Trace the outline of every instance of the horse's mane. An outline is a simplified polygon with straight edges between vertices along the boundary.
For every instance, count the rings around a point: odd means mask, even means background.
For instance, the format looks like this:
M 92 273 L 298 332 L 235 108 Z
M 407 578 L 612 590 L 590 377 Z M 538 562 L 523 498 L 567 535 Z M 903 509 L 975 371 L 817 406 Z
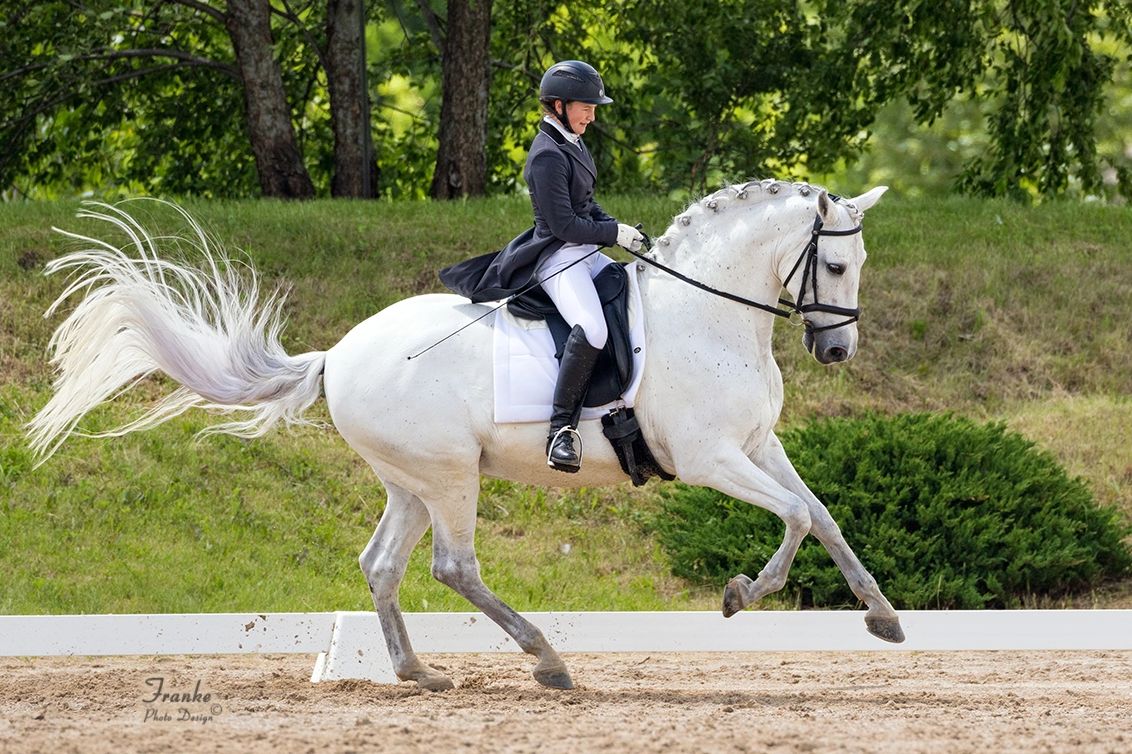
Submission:
M 733 204 L 741 204 L 745 207 L 755 206 L 773 200 L 796 195 L 806 197 L 823 190 L 823 187 L 802 182 L 794 183 L 771 179 L 764 179 L 729 185 L 690 203 L 682 212 L 676 215 L 668 228 L 657 240 L 659 247 L 674 247 L 690 232 L 690 228 L 697 217 L 711 216 L 724 211 Z

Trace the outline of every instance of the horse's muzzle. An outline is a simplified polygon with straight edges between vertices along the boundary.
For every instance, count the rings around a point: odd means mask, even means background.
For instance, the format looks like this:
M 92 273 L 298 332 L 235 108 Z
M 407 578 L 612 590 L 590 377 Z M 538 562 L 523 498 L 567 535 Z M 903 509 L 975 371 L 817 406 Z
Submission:
M 826 365 L 843 362 L 852 358 L 854 349 L 837 338 L 827 336 L 823 333 L 817 333 L 806 331 L 803 335 L 803 342 L 807 351 L 811 353 L 819 363 Z

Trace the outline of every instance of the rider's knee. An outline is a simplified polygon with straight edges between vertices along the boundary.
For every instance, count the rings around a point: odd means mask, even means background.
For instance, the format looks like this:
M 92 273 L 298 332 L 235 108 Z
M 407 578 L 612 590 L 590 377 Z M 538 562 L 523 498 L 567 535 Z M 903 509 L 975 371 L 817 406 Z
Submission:
M 607 326 L 603 318 L 599 319 L 596 318 L 591 320 L 583 325 L 587 342 L 593 347 L 599 349 L 604 347 L 608 338 L 608 331 Z

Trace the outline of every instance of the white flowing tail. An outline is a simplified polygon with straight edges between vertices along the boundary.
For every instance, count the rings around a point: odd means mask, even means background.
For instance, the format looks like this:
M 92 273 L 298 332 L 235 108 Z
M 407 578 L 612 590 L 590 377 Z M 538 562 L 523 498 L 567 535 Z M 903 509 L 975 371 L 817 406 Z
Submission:
M 94 245 L 49 262 L 45 274 L 71 271 L 70 284 L 46 312 L 49 317 L 67 299 L 79 292 L 86 294 L 52 336 L 49 346 L 57 373 L 54 396 L 27 426 L 32 447 L 45 461 L 72 433 L 95 437 L 116 436 L 157 425 L 194 407 L 245 412 L 246 418 L 209 427 L 205 433 L 228 433 L 246 437 L 261 436 L 280 420 L 290 423 L 310 423 L 301 416 L 319 396 L 325 351 L 289 356 L 279 342 L 283 296 L 278 289 L 260 304 L 258 278 L 251 266 L 238 267 L 219 249 L 214 251 L 205 232 L 183 209 L 170 204 L 191 228 L 193 238 L 152 237 L 136 220 L 117 206 L 88 202 L 97 209 L 81 209 L 77 216 L 108 222 L 127 235 L 131 243 L 121 249 L 98 239 L 54 229 L 65 235 Z M 95 434 L 76 432 L 76 425 L 89 410 L 123 392 L 155 371 L 163 372 L 183 386 L 163 398 L 144 415 L 116 429 Z M 199 268 L 158 258 L 156 240 L 189 247 L 203 259 Z

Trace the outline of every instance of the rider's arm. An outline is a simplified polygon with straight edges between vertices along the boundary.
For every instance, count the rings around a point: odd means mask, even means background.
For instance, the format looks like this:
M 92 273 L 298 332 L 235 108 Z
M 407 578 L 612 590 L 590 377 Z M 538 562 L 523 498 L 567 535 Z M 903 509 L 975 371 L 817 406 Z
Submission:
M 596 221 L 609 221 L 618 222 L 614 217 L 610 215 L 594 200 L 592 204 L 592 209 L 590 214 L 590 218 Z

